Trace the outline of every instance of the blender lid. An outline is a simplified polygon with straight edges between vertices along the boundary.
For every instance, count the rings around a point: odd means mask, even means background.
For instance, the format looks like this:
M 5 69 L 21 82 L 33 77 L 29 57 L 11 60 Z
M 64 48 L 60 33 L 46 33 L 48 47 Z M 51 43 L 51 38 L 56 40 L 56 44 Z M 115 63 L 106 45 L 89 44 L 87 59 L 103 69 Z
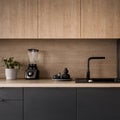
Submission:
M 37 52 L 40 50 L 32 48 L 27 50 L 31 52 L 33 52 L 31 51 Z

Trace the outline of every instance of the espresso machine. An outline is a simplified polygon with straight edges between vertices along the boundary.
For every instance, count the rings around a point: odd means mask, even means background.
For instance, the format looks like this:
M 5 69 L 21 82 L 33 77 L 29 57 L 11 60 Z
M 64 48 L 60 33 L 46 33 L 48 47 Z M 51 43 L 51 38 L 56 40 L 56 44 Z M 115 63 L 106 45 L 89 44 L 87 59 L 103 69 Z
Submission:
M 28 49 L 28 51 L 29 63 L 27 68 L 25 72 L 25 79 L 31 80 L 38 79 L 39 79 L 39 71 L 37 65 L 38 58 L 38 54 L 39 50 L 37 49 Z

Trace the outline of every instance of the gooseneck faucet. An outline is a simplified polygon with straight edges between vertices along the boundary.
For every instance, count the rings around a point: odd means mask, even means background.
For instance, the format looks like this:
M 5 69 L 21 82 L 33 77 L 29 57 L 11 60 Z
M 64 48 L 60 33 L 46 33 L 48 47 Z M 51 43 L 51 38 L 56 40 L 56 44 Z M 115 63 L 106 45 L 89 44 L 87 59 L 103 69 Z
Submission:
M 90 60 L 95 59 L 105 59 L 105 57 L 89 57 L 88 59 L 87 66 L 87 70 L 86 79 L 89 80 L 90 80 Z

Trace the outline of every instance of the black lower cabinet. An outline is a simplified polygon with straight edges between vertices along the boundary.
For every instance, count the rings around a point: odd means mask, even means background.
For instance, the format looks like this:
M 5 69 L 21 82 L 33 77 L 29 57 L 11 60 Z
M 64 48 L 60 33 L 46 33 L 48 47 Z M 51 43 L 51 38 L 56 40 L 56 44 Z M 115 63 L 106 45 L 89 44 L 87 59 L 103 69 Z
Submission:
M 7 100 L 0 102 L 0 120 L 23 120 L 22 109 L 22 101 Z
M 23 120 L 23 103 L 22 92 L 22 88 L 0 88 L 0 120 Z
M 78 88 L 77 91 L 77 110 L 78 120 L 120 120 L 120 88 Z
M 24 120 L 77 120 L 76 111 L 76 88 L 25 88 L 24 91 Z
M 0 120 L 120 120 L 120 88 L 1 88 L 0 91 Z

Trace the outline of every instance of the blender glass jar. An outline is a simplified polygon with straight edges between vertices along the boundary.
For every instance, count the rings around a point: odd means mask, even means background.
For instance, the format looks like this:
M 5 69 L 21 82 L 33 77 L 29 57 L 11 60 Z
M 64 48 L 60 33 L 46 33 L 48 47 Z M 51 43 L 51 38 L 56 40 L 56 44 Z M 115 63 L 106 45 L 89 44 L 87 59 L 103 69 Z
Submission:
M 38 54 L 39 50 L 37 49 L 28 49 L 28 55 L 30 64 L 37 64 L 38 58 Z

